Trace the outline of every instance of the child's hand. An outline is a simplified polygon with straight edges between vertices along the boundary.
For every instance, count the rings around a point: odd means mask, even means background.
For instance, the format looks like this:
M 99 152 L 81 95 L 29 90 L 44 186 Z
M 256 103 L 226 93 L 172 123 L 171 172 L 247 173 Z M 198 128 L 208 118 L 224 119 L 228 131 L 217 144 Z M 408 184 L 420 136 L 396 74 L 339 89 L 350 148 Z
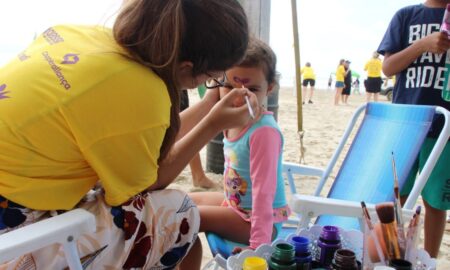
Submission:
M 252 248 L 248 246 L 244 247 L 237 246 L 233 248 L 232 253 L 233 254 L 237 254 L 245 250 L 253 250 Z
M 443 32 L 435 32 L 419 40 L 422 44 L 422 49 L 423 47 L 424 52 L 429 52 L 434 53 L 441 54 L 447 51 L 450 47 L 450 40 L 447 34 Z

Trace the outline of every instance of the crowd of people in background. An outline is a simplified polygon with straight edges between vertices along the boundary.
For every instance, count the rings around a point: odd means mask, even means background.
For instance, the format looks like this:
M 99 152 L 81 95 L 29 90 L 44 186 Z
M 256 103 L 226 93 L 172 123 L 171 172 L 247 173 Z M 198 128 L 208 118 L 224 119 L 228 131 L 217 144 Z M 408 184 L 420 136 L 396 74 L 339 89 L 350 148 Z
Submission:
M 334 88 L 336 92 L 334 101 L 334 105 L 344 104 L 348 104 L 348 99 L 352 92 L 355 94 L 361 94 L 360 87 L 360 77 L 358 73 L 354 73 L 350 68 L 351 60 L 341 59 L 335 72 L 330 74 L 327 84 L 327 90 L 332 90 L 333 86 L 333 74 L 335 78 Z M 364 88 L 366 93 L 366 98 L 367 102 L 373 101 L 377 102 L 379 99 L 379 95 L 382 89 L 395 84 L 395 76 L 382 77 L 382 61 L 377 52 L 373 52 L 372 56 L 366 63 L 363 70 L 367 73 L 367 77 L 363 81 Z M 306 62 L 305 66 L 301 68 L 300 72 L 302 80 L 302 104 L 313 104 L 312 99 L 316 83 L 316 75 L 310 62 Z M 389 80 L 393 80 L 391 84 L 388 84 Z

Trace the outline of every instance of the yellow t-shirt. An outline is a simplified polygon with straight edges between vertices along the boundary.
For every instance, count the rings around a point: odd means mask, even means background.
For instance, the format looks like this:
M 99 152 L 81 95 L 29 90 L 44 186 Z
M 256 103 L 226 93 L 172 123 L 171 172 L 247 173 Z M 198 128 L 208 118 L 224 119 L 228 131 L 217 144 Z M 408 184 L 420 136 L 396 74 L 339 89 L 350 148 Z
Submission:
M 29 208 L 41 210 L 70 209 L 100 180 L 105 190 L 107 203 L 114 206 L 124 202 L 156 182 L 160 147 L 170 122 L 170 100 L 165 83 L 149 69 L 124 57 L 122 49 L 115 43 L 110 30 L 101 27 L 57 26 L 49 29 L 36 39 L 33 44 L 7 65 L 0 69 L 0 195 Z
M 309 67 L 306 66 L 301 69 L 301 74 L 303 75 L 303 79 L 311 79 L 315 80 L 315 75 L 314 70 L 310 67 Z
M 376 58 L 371 58 L 365 65 L 364 70 L 367 71 L 367 76 L 370 77 L 381 77 L 382 63 L 380 59 Z
M 336 71 L 336 81 L 343 82 L 344 82 L 345 73 L 345 69 L 343 65 L 339 65 Z

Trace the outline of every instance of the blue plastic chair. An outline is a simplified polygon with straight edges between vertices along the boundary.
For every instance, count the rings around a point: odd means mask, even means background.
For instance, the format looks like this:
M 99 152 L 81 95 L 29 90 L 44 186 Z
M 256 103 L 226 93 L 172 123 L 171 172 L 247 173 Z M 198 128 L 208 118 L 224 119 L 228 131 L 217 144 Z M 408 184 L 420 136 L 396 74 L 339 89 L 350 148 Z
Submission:
M 445 125 L 429 158 L 424 168 L 416 181 L 404 207 L 404 214 L 410 217 L 415 203 L 450 135 L 450 113 L 445 109 L 440 107 L 378 103 L 368 103 L 358 108 L 354 114 L 338 146 L 325 170 L 313 167 L 284 162 L 283 169 L 289 183 L 290 191 L 293 195 L 290 205 L 292 210 L 299 215 L 299 219 L 294 221 L 298 230 L 309 226 L 312 218 L 317 217 L 316 224 L 324 226 L 331 224 L 342 228 L 362 230 L 362 213 L 360 203 L 364 199 L 370 212 L 374 212 L 374 204 L 393 200 L 393 176 L 391 158 L 391 152 L 395 155 L 397 173 L 400 187 L 404 184 L 415 160 L 430 128 L 432 121 L 437 114 L 442 114 L 445 119 Z M 207 239 L 216 262 L 223 267 L 233 247 L 239 245 L 211 233 L 207 233 Z M 296 192 L 294 174 L 305 175 L 313 175 L 321 178 L 314 195 L 301 195 Z M 351 144 L 327 197 L 320 197 L 321 192 L 343 149 L 347 142 Z M 354 137 L 350 143 L 349 139 L 351 134 L 363 111 L 364 116 Z M 296 230 L 291 227 L 284 227 L 279 238 L 283 238 Z
M 374 204 L 394 200 L 394 187 L 391 153 L 394 153 L 400 189 L 405 182 L 435 117 L 439 114 L 445 119 L 445 125 L 423 169 L 416 180 L 413 188 L 403 208 L 405 216 L 411 216 L 413 208 L 450 135 L 449 112 L 442 107 L 377 103 L 369 103 L 357 109 L 319 183 L 313 196 L 295 194 L 290 204 L 293 211 L 300 215 L 299 228 L 304 228 L 308 226 L 312 218 L 317 217 L 316 224 L 321 225 L 335 225 L 347 229 L 354 229 L 363 230 L 360 202 L 365 201 L 370 211 L 373 211 Z M 364 116 L 328 194 L 326 198 L 320 196 L 326 182 L 352 132 L 358 119 L 363 111 Z M 299 172 L 302 166 L 294 164 L 290 166 Z

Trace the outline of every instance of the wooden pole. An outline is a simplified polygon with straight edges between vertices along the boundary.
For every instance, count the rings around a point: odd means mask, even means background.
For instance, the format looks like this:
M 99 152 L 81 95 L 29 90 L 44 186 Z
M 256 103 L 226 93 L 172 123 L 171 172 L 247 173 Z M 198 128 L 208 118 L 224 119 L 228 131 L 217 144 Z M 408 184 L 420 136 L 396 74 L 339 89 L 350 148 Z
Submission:
M 297 120 L 298 132 L 300 140 L 300 163 L 305 162 L 304 156 L 306 148 L 303 145 L 303 138 L 304 134 L 303 125 L 302 100 L 302 90 L 300 68 L 300 54 L 299 33 L 298 29 L 297 6 L 297 0 L 291 0 L 292 21 L 293 25 L 294 48 L 295 58 L 295 75 L 296 79 L 297 113 Z

